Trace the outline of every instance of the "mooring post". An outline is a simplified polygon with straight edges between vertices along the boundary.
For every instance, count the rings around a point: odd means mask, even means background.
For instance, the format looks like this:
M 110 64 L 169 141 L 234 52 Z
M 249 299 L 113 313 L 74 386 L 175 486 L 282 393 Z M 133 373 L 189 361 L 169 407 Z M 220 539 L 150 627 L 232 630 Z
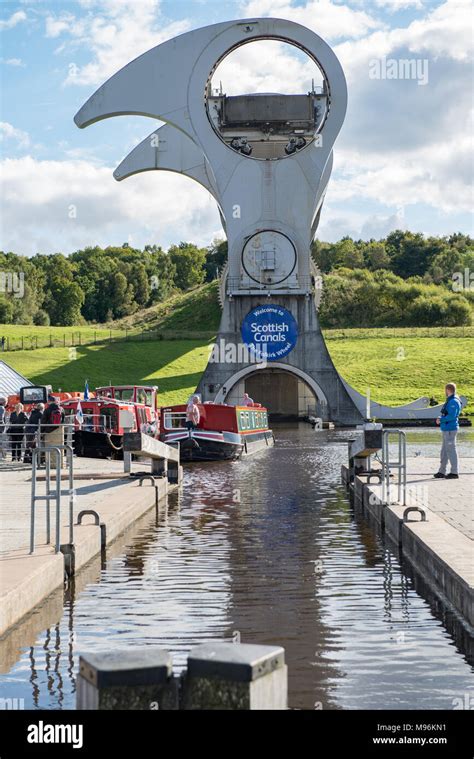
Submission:
M 158 477 L 168 477 L 168 465 L 169 463 L 167 459 L 152 458 L 151 463 L 151 472 L 153 476 Z
M 131 473 L 132 469 L 132 453 L 124 449 L 123 453 L 124 469 L 124 473 Z M 132 428 L 130 427 L 123 427 L 124 434 L 131 432 Z
M 180 484 L 182 480 L 182 467 L 179 463 L 179 461 L 173 461 L 169 460 L 167 470 L 168 482 L 171 484 Z
M 147 646 L 135 651 L 127 650 L 86 654 L 80 657 L 76 705 L 77 710 L 178 710 L 178 681 L 173 677 L 171 656 L 166 650 L 156 647 Z
M 287 669 L 284 649 L 280 647 L 259 645 L 219 642 L 200 645 L 189 653 L 187 673 L 183 676 L 181 710 L 287 710 Z

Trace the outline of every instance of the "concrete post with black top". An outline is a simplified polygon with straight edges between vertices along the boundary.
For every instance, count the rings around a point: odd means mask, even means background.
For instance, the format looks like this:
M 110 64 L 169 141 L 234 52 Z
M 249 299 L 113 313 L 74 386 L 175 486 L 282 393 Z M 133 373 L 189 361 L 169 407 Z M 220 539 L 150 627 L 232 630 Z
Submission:
M 181 705 L 180 709 L 191 710 L 287 710 L 287 672 L 284 649 L 280 647 L 260 645 L 220 642 L 200 645 L 189 653 L 187 672 L 183 675 Z
M 155 647 L 144 647 L 135 651 L 127 650 L 86 654 L 80 657 L 76 706 L 77 710 L 178 710 L 178 692 L 177 681 L 173 676 L 171 655 L 165 650 Z

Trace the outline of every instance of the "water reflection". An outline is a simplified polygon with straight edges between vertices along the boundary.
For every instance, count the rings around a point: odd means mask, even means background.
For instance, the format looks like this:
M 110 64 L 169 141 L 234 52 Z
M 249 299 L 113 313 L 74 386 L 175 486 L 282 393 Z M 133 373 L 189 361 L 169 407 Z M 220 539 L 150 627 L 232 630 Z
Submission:
M 467 635 L 450 637 L 457 623 L 450 612 L 418 595 L 408 568 L 402 571 L 398 557 L 353 510 L 340 483 L 340 467 L 347 455 L 346 432 L 315 433 L 306 426 L 278 428 L 278 446 L 243 462 L 189 466 L 182 494 L 170 497 L 168 506 L 156 514 L 152 511 L 108 550 L 105 562 L 97 561 L 80 574 L 66 591 L 62 616 L 49 601 L 0 643 L 1 670 L 0 689 L 3 698 L 24 698 L 26 706 L 44 709 L 74 708 L 76 674 L 80 652 L 135 645 L 161 645 L 171 650 L 177 668 L 184 666 L 187 652 L 195 643 L 211 639 L 231 639 L 238 630 L 242 641 L 284 645 L 289 668 L 290 706 L 307 709 L 362 708 L 452 708 L 454 698 L 463 697 L 473 686 L 473 674 L 463 654 Z M 419 430 L 411 432 L 408 445 L 423 445 Z

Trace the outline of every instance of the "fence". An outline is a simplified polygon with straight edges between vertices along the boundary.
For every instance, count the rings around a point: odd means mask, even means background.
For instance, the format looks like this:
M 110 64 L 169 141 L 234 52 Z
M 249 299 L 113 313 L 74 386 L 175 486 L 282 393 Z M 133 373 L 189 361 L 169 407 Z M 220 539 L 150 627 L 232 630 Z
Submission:
M 28 422 L 23 425 L 14 425 L 15 429 L 9 433 L 9 421 L 0 426 L 0 469 L 23 468 L 30 468 L 32 461 L 32 452 L 41 446 L 45 445 L 46 439 L 50 438 L 48 445 L 62 445 L 64 440 L 68 446 L 74 447 L 74 423 L 66 421 L 60 425 L 48 425 L 42 424 L 38 427 L 27 430 Z M 57 435 L 51 440 L 52 434 L 57 431 Z
M 166 340 L 211 340 L 216 337 L 216 331 L 144 330 L 139 332 L 131 330 L 99 330 L 93 331 L 87 330 L 61 333 L 53 332 L 46 334 L 5 336 L 4 352 L 10 352 L 30 350 L 53 347 L 77 347 L 90 345 L 129 341 L 140 342 Z M 459 337 L 470 338 L 474 337 L 474 326 L 458 326 L 460 327 L 392 328 L 350 328 L 322 329 L 326 340 L 360 339 L 373 338 L 442 338 Z
M 107 331 L 98 330 L 96 331 L 80 331 L 60 333 L 56 332 L 47 334 L 5 336 L 3 352 L 10 352 L 59 347 L 77 347 L 98 344 L 104 344 L 116 342 L 131 341 L 141 342 L 146 341 L 169 340 L 209 340 L 215 337 L 216 331 L 143 330 L 139 332 L 130 330 L 111 330 Z
M 388 328 L 384 327 L 366 328 L 343 328 L 323 329 L 323 333 L 326 340 L 360 339 L 375 338 L 445 338 L 460 337 L 470 338 L 474 337 L 474 326 L 468 325 L 469 326 L 445 327 L 400 327 Z

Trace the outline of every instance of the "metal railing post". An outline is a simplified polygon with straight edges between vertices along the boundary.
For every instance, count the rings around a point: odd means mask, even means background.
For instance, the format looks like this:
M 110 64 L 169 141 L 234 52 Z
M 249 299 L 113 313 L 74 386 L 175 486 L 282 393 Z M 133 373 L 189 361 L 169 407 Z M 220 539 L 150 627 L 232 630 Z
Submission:
M 69 444 L 66 448 L 66 454 L 69 471 L 69 518 L 70 522 L 69 531 L 69 543 L 73 545 L 74 539 L 74 503 L 75 495 L 73 469 L 73 448 Z
M 34 450 L 32 460 L 32 482 L 31 499 L 30 522 L 30 555 L 34 552 L 35 523 L 35 514 L 36 492 L 36 450 Z
M 55 524 L 56 533 L 55 540 L 55 552 L 59 553 L 61 542 L 61 487 L 62 465 L 62 451 L 65 450 L 69 476 L 69 542 L 73 544 L 74 532 L 74 501 L 73 460 L 73 450 L 71 446 L 60 446 L 46 446 L 33 449 L 32 454 L 32 478 L 30 532 L 30 553 L 34 553 L 35 547 L 35 535 L 36 501 L 45 501 L 46 509 L 46 543 L 49 544 L 51 540 L 51 525 L 50 502 L 54 497 L 56 503 Z M 45 458 L 45 496 L 37 495 L 37 481 L 38 459 L 41 455 Z M 51 455 L 55 456 L 53 465 L 56 475 L 55 487 L 51 490 Z
M 383 431 L 382 460 L 382 484 L 382 500 L 384 505 L 389 505 L 391 502 L 391 491 L 390 474 L 392 468 L 398 471 L 397 490 L 397 502 L 404 506 L 406 505 L 406 435 L 403 430 L 395 429 L 387 429 Z M 390 439 L 390 435 L 397 435 L 398 457 L 397 461 L 390 461 L 390 452 L 389 447 Z

